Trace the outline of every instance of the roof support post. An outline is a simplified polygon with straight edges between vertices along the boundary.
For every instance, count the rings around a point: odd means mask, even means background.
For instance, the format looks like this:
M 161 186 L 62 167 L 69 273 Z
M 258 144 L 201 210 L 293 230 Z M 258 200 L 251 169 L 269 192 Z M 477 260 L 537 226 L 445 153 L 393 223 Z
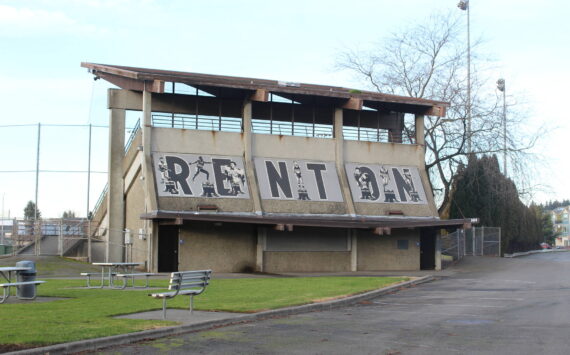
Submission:
M 256 257 L 256 271 L 259 272 L 263 272 L 264 270 L 264 253 L 266 242 L 267 229 L 264 227 L 259 226 L 258 228 L 257 226 L 257 234 Z
M 143 158 L 142 168 L 144 180 L 145 198 L 145 210 L 150 211 L 157 210 L 157 201 L 154 180 L 154 175 L 152 169 L 152 160 L 151 156 L 152 148 L 152 113 L 151 109 L 152 105 L 152 96 L 150 91 L 146 90 L 143 91 L 142 110 L 143 117 L 142 132 Z
M 416 144 L 422 146 L 424 149 L 424 154 L 425 152 L 425 134 L 424 115 L 415 115 L 415 136 Z
M 123 251 L 124 209 L 125 205 L 123 187 L 123 169 L 124 147 L 125 125 L 125 110 L 121 109 L 110 109 L 109 124 L 109 158 L 108 181 L 109 186 L 107 203 L 108 223 L 108 240 L 105 251 L 105 260 L 108 262 L 119 262 L 123 261 Z
M 253 155 L 252 153 L 253 149 L 252 118 L 252 104 L 251 100 L 245 99 L 242 108 L 243 129 L 245 168 L 246 174 L 249 185 L 249 189 L 253 202 L 254 212 L 258 214 L 262 214 L 262 208 L 260 195 L 255 172 L 255 166 L 253 162 Z
M 335 151 L 335 160 L 337 172 L 343 196 L 347 209 L 347 213 L 353 216 L 357 214 L 356 213 L 344 166 L 344 148 L 343 125 L 343 108 L 334 108 L 334 129 Z
M 423 182 L 429 182 L 429 177 L 427 174 L 425 167 L 425 121 L 424 123 L 425 115 L 415 114 L 415 137 L 417 149 L 417 153 L 420 164 L 418 165 L 421 178 Z M 427 183 L 428 184 L 424 184 L 424 188 L 430 209 L 433 216 L 438 216 L 438 212 L 435 204 L 434 197 L 431 184 Z
M 350 237 L 351 247 L 351 271 L 354 272 L 358 271 L 358 259 L 357 238 L 357 234 L 358 234 L 356 229 L 350 229 L 348 232 Z

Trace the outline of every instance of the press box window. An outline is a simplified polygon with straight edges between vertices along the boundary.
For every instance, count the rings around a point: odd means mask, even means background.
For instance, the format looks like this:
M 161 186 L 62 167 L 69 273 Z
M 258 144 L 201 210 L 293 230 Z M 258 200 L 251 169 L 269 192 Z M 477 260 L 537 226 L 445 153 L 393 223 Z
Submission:
M 406 250 L 408 249 L 409 245 L 409 241 L 407 240 L 397 240 L 397 249 Z

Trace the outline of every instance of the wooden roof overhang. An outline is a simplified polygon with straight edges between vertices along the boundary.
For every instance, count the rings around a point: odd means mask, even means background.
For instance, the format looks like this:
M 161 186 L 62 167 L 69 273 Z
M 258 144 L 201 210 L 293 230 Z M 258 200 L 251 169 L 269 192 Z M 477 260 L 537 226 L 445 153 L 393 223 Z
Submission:
M 140 215 L 142 219 L 152 220 L 173 224 L 181 224 L 185 221 L 197 221 L 265 225 L 283 225 L 338 228 L 371 229 L 392 229 L 429 227 L 448 228 L 467 228 L 474 224 L 478 223 L 478 219 L 458 219 L 444 220 L 434 217 L 381 216 L 324 215 L 269 213 L 260 214 L 250 213 L 222 212 L 188 212 L 159 210 Z
M 268 102 L 269 92 L 303 104 L 315 104 L 320 105 L 331 104 L 351 110 L 361 110 L 364 106 L 380 112 L 396 112 L 437 116 L 444 117 L 449 104 L 445 102 L 385 94 L 376 92 L 356 90 L 340 87 L 277 81 L 273 80 L 239 77 L 204 74 L 133 67 L 82 62 L 81 66 L 87 68 L 93 75 L 104 79 L 123 89 L 138 91 L 148 90 L 154 93 L 164 93 L 164 82 L 182 83 L 191 86 L 215 96 L 227 98 L 241 98 L 250 97 L 253 101 Z M 371 115 L 370 111 L 363 110 L 367 115 Z

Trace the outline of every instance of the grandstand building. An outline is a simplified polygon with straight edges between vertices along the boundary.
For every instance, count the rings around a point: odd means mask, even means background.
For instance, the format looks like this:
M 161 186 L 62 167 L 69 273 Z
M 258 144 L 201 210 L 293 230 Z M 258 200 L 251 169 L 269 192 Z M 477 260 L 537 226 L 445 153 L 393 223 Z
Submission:
M 447 103 L 329 86 L 87 63 L 81 64 L 95 76 L 117 86 L 107 92 L 110 120 L 109 181 L 105 199 L 93 216 L 105 238 L 103 258 L 109 261 L 132 261 L 144 263 L 148 270 L 160 272 L 210 268 L 217 272 L 327 272 L 436 269 L 440 267 L 438 231 L 469 227 L 471 220 L 439 220 L 424 164 L 424 115 L 445 116 Z M 125 111 L 141 111 L 140 129 L 134 131 L 125 150 Z M 403 122 L 410 118 L 415 132 L 406 135 Z

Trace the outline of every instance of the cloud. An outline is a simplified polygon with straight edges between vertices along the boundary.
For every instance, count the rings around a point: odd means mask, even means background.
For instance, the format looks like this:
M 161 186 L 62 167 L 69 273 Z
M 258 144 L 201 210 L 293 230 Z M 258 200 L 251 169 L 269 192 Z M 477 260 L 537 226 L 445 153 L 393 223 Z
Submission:
M 73 35 L 97 35 L 107 33 L 107 30 L 90 24 L 83 24 L 71 18 L 61 11 L 50 11 L 41 9 L 19 8 L 4 5 L 0 5 L 0 36 L 7 37 L 22 37 L 37 36 L 41 37 L 55 35 L 62 35 L 66 34 Z

